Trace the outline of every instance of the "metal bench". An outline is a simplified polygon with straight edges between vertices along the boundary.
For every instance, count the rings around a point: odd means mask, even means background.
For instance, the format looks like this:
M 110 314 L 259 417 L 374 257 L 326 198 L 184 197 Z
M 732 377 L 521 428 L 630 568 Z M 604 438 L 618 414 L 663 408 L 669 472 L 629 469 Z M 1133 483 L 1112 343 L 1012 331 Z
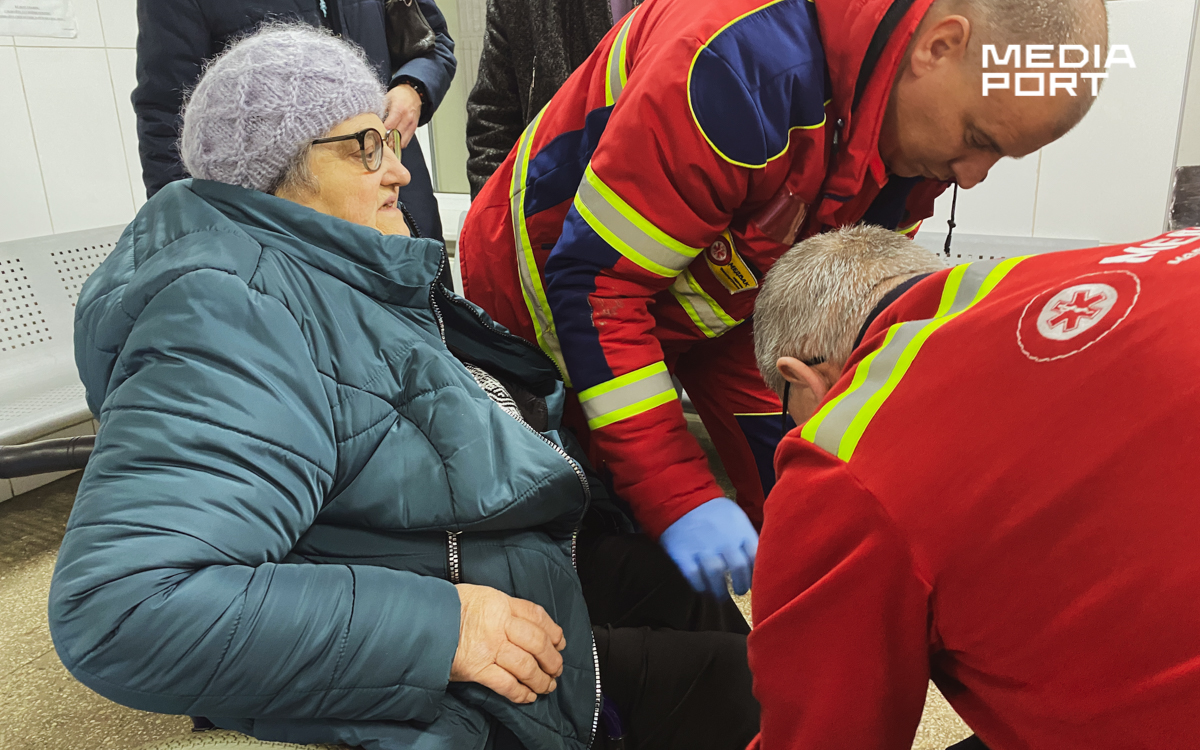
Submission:
M 16 445 L 46 438 L 72 437 L 95 434 L 95 424 L 85 402 L 84 390 L 76 371 L 72 341 L 75 304 L 84 280 L 112 251 L 124 225 L 0 243 L 0 445 Z M 0 480 L 0 501 L 40 486 L 69 472 L 54 473 Z

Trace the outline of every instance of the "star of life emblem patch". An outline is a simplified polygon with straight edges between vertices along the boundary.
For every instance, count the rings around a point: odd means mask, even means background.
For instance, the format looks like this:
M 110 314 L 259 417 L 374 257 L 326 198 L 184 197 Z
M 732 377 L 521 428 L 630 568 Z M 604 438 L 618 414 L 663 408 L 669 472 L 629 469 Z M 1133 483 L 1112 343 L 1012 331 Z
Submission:
M 1123 270 L 1087 274 L 1056 285 L 1040 293 L 1026 305 L 1018 325 L 1017 338 L 1022 352 L 1030 359 L 1039 362 L 1055 361 L 1078 353 L 1097 343 L 1122 322 L 1132 310 L 1140 293 L 1140 280 L 1135 274 Z
M 708 255 L 712 262 L 717 265 L 728 265 L 730 261 L 730 250 L 729 245 L 724 237 L 715 240 L 709 248 Z
M 1081 335 L 1091 328 L 1100 323 L 1118 301 L 1119 295 L 1113 287 L 1102 283 L 1090 283 L 1069 287 L 1055 294 L 1046 302 L 1037 318 L 1037 331 L 1046 338 L 1057 341 L 1066 341 Z
M 731 235 L 727 230 L 707 248 L 706 259 L 709 268 L 720 283 L 732 294 L 759 288 L 759 280 L 737 251 Z

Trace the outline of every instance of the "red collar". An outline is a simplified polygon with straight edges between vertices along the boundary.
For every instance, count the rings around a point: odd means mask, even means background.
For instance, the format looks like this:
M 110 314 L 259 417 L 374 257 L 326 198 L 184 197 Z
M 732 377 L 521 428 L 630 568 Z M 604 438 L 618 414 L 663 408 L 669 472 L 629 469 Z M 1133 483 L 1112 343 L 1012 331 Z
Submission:
M 886 168 L 878 152 L 878 141 L 894 79 L 913 35 L 934 0 L 915 0 L 896 26 L 887 42 L 853 117 L 850 112 L 861 67 L 872 39 L 888 11 L 897 0 L 858 0 L 854 2 L 835 0 L 815 0 L 828 71 L 833 87 L 833 114 L 842 121 L 841 145 L 834 168 L 825 186 L 825 193 L 851 198 L 862 193 L 868 170 L 877 189 L 887 182 Z

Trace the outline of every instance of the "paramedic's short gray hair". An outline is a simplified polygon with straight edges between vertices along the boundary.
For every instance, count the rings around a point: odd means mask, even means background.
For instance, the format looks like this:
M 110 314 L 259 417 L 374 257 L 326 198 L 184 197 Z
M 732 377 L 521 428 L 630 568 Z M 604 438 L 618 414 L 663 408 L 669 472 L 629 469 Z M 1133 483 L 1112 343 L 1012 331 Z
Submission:
M 1020 44 L 1044 44 L 1057 45 L 1081 43 L 1098 44 L 1107 41 L 1107 10 L 1104 0 L 939 0 L 938 6 L 969 17 L 980 33 L 978 42 L 997 45 Z
M 767 274 L 756 302 L 754 324 L 756 358 L 765 382 L 777 393 L 781 393 L 785 382 L 775 366 L 779 357 L 790 356 L 804 361 L 820 357 L 839 364 L 848 360 L 857 333 L 875 305 L 893 285 L 881 286 L 881 282 L 918 273 L 931 272 L 945 267 L 940 257 L 896 232 L 873 226 L 853 226 L 808 238 L 784 254 Z

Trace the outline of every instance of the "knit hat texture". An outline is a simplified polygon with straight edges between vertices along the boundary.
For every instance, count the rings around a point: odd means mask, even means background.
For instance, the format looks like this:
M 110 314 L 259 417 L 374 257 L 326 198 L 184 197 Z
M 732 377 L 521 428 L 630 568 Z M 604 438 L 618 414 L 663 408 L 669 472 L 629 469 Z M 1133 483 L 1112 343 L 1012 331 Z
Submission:
M 360 48 L 317 28 L 302 24 L 270 25 L 234 44 L 209 63 L 184 108 L 180 150 L 185 167 L 192 176 L 267 192 L 275 190 L 294 157 L 311 141 L 327 134 L 333 127 L 352 117 L 369 112 L 384 116 L 384 87 Z

